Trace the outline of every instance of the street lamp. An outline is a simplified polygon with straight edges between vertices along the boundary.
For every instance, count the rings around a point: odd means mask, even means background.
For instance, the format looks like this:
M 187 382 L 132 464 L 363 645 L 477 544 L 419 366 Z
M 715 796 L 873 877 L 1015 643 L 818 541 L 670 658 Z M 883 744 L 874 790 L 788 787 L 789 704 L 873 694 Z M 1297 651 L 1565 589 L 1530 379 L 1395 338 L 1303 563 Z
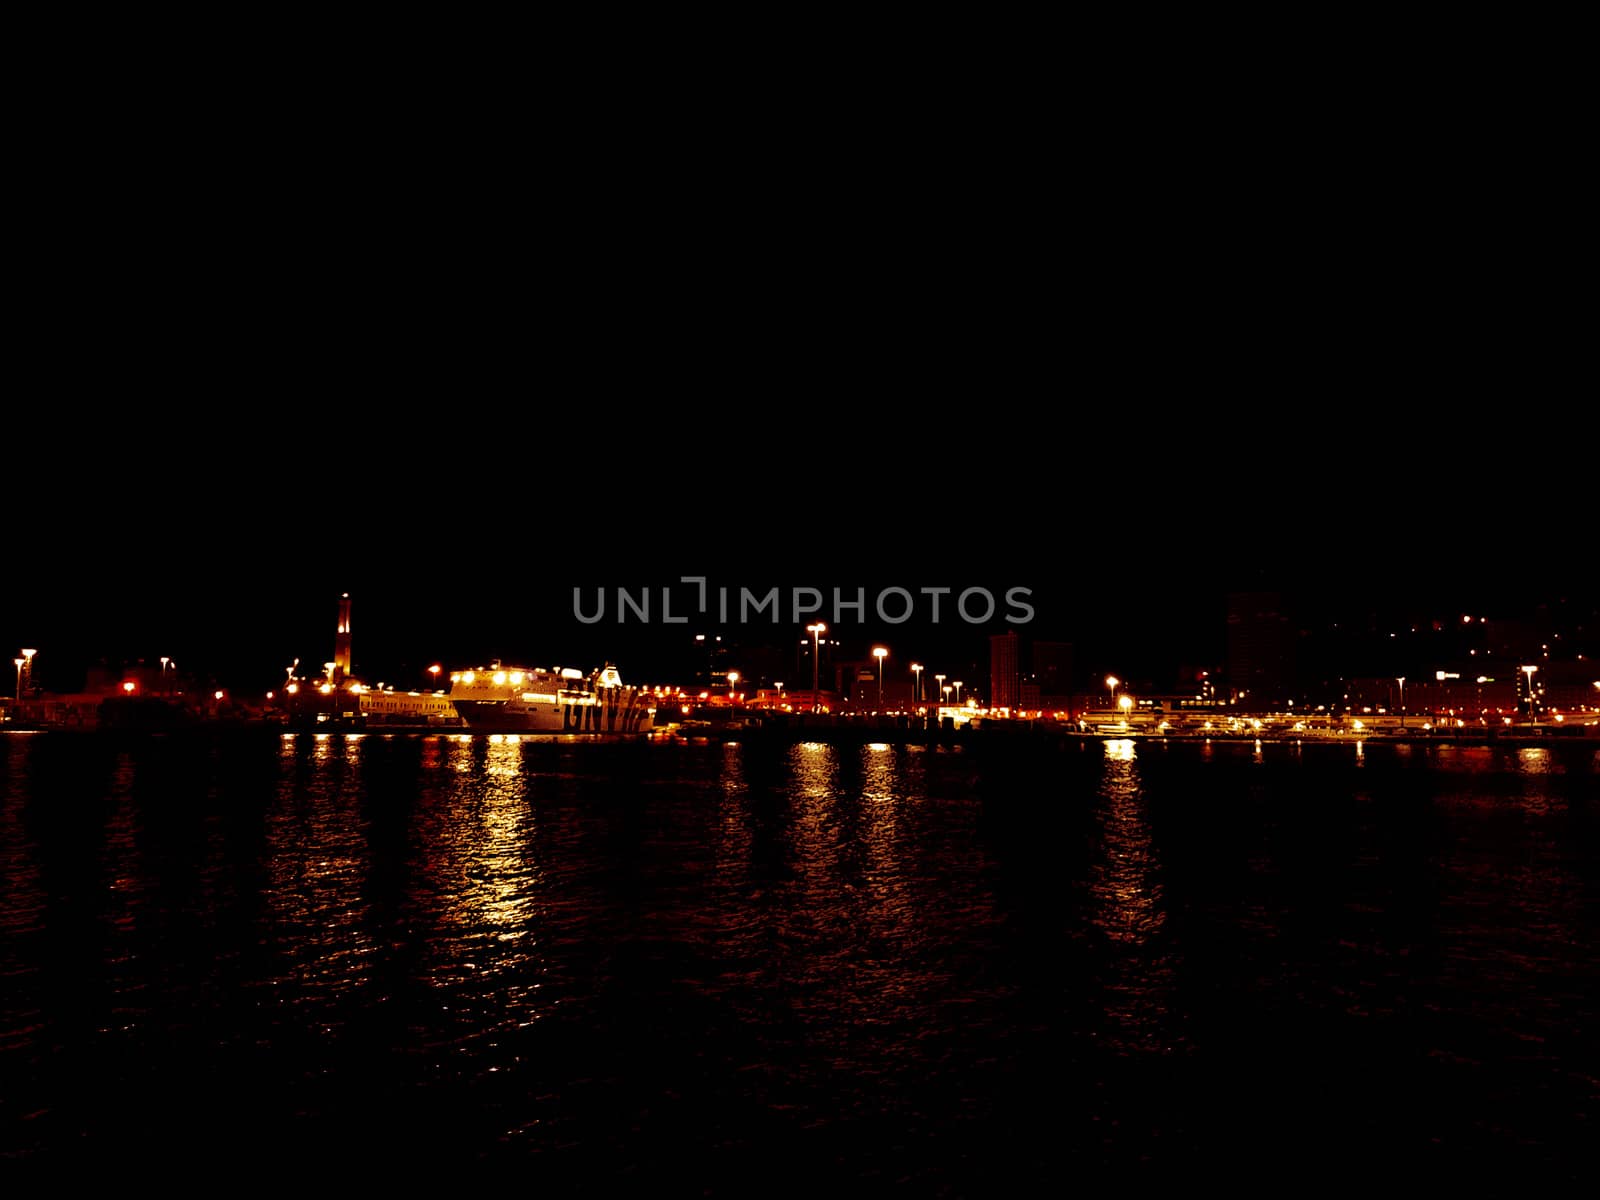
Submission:
M 21 679 L 22 669 L 25 659 L 18 657 L 13 659 L 16 670 L 16 701 L 20 705 L 21 693 Z
M 436 688 L 438 677 L 441 671 L 441 664 L 432 664 L 427 669 L 433 679 L 433 683 Z
M 806 627 L 806 631 L 812 634 L 814 643 L 813 666 L 813 687 L 812 691 L 813 705 L 812 711 L 817 713 L 820 709 L 818 693 L 819 683 L 820 636 L 828 630 L 824 623 L 819 622 Z
M 955 690 L 955 699 L 958 705 L 960 702 L 960 690 L 962 686 L 962 681 L 956 680 L 952 680 L 952 684 Z
M 1117 701 L 1118 705 L 1122 711 L 1123 717 L 1123 723 L 1125 727 L 1128 725 L 1128 717 L 1134 702 L 1131 696 L 1124 694 Z
M 948 686 L 943 686 L 941 689 L 943 698 L 946 705 L 948 705 L 952 688 Z
M 874 646 L 871 653 L 878 661 L 878 685 L 877 706 L 880 711 L 883 706 L 883 678 L 884 660 L 889 652 L 887 648 L 882 646 Z
M 1537 665 L 1525 665 L 1520 668 L 1528 677 L 1528 709 L 1530 720 L 1535 719 L 1535 710 L 1533 680 L 1533 676 L 1538 670 Z
M 1105 682 L 1109 691 L 1109 699 L 1113 706 L 1116 704 L 1116 689 L 1121 681 L 1116 677 L 1112 675 L 1107 675 Z
M 27 679 L 28 689 L 31 693 L 33 690 L 32 671 L 32 665 L 31 661 L 38 651 L 32 648 L 24 648 L 20 651 L 24 659 L 24 663 L 23 672 Z
M 936 674 L 935 677 L 938 687 L 939 686 L 941 693 L 947 693 L 948 689 L 944 687 L 944 681 L 947 675 L 941 674 Z
M 1397 681 L 1399 685 L 1400 713 L 1400 728 L 1404 729 L 1405 708 L 1404 695 L 1404 686 L 1406 681 L 1406 677 L 1397 677 Z
M 914 703 L 920 704 L 922 700 L 922 673 L 924 669 L 923 665 L 919 663 L 911 663 L 910 670 L 915 674 L 915 698 Z M 1600 687 L 1599 683 L 1596 687 Z
M 731 670 L 727 672 L 727 679 L 729 687 L 729 699 L 730 705 L 735 701 L 735 687 L 741 676 L 737 670 Z

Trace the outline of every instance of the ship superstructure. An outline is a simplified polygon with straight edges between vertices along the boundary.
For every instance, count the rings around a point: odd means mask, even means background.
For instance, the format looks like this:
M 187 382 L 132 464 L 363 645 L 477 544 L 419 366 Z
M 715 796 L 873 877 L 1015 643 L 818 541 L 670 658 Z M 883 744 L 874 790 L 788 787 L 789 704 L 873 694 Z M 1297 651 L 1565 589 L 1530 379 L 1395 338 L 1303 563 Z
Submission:
M 655 698 L 648 692 L 624 685 L 615 666 L 609 665 L 587 674 L 572 668 L 536 668 L 505 666 L 496 661 L 487 667 L 451 672 L 449 698 L 466 726 L 471 729 L 588 734 L 619 734 L 647 732 L 653 720 Z

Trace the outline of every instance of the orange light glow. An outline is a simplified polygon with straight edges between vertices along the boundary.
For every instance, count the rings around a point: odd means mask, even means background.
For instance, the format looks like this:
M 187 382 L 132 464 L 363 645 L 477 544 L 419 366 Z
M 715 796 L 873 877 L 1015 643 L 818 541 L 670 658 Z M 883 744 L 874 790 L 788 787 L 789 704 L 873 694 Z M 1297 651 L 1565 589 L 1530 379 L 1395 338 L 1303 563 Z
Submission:
M 130 694 L 134 692 L 136 685 L 133 681 L 125 681 L 122 685 L 124 692 Z

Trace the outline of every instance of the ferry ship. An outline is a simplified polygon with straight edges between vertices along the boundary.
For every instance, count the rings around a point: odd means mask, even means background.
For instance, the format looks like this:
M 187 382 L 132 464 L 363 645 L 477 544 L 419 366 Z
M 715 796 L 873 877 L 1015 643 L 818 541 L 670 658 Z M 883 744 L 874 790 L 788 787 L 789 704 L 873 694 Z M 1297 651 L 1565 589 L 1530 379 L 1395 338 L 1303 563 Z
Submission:
M 426 727 L 459 727 L 474 730 L 611 735 L 648 733 L 656 712 L 653 693 L 624 685 L 617 669 L 611 664 L 588 674 L 572 669 L 512 668 L 495 661 L 489 667 L 451 672 L 449 690 L 399 692 L 380 683 L 369 688 L 351 674 L 350 596 L 346 593 L 340 598 L 334 660 L 324 664 L 323 676 L 298 676 L 299 658 L 290 665 L 276 712 L 285 721 L 312 725 Z
M 632 734 L 649 732 L 654 720 L 654 696 L 645 691 L 624 685 L 616 668 L 610 664 L 588 675 L 571 668 L 515 668 L 495 662 L 487 667 L 450 673 L 449 701 L 467 729 L 477 730 L 590 734 Z

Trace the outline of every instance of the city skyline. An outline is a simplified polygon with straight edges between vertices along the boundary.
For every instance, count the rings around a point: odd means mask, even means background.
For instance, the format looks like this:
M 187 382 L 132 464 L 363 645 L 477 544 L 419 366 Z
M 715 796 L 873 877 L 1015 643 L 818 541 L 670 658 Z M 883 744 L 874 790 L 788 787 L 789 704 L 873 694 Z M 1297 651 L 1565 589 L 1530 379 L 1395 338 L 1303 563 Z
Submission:
M 1407 613 L 1370 607 L 1354 614 L 1317 609 L 1292 593 L 1221 594 L 1187 612 L 1186 630 L 1139 623 L 1159 620 L 1146 606 L 1130 607 L 1118 621 L 1086 628 L 1069 620 L 951 625 L 828 622 L 828 662 L 867 664 L 874 646 L 886 650 L 885 677 L 899 682 L 918 658 L 966 675 L 972 691 L 991 700 L 994 645 L 1014 634 L 1022 649 L 1009 668 L 1019 684 L 1031 680 L 1029 649 L 1036 644 L 1065 647 L 1071 689 L 1088 690 L 1099 673 L 1112 669 L 1149 690 L 1188 688 L 1204 673 L 1216 683 L 1279 695 L 1303 695 L 1334 678 L 1470 666 L 1469 654 L 1498 662 L 1591 657 L 1600 612 L 1581 598 L 1509 611 L 1500 609 L 1457 614 L 1454 608 Z M 415 686 L 431 664 L 468 668 L 497 659 L 533 665 L 619 665 L 629 677 L 647 683 L 689 683 L 697 668 L 697 638 L 714 638 L 752 687 L 786 677 L 792 687 L 808 669 L 811 651 L 804 634 L 786 622 L 738 625 L 692 615 L 683 624 L 546 622 L 535 629 L 496 630 L 488 626 L 511 618 L 492 604 L 478 614 L 484 626 L 449 627 L 458 610 L 449 607 L 430 624 L 410 625 L 419 596 L 378 594 L 354 598 L 354 674 Z M 302 585 L 276 593 L 282 620 L 256 606 L 229 607 L 228 596 L 188 595 L 193 624 L 160 637 L 132 626 L 130 621 L 154 619 L 148 603 L 123 607 L 118 622 L 67 629 L 37 625 L 52 636 L 26 639 L 44 646 L 37 679 L 45 686 L 70 687 L 73 677 L 97 662 L 117 667 L 169 657 L 191 676 L 251 690 L 273 685 L 294 658 L 312 666 L 339 656 L 332 616 L 339 599 Z M 1276 639 L 1249 659 L 1241 649 L 1234 609 L 1241 601 L 1283 609 L 1271 614 Z
M 1510 490 L 1479 471 L 1440 474 L 1430 463 L 1484 461 L 1482 438 L 1458 423 L 1432 429 L 1410 412 L 1381 430 L 1337 421 L 1316 446 L 1238 415 L 1208 421 L 1190 413 L 1153 425 L 1137 442 L 1114 410 L 1086 417 L 1056 449 L 1025 447 L 1019 468 L 995 478 L 982 449 L 963 450 L 954 429 L 923 421 L 894 423 L 881 408 L 846 423 L 832 414 L 821 437 L 753 432 L 715 404 L 696 419 L 654 414 L 626 437 L 562 442 L 543 460 L 521 455 L 516 419 L 503 437 L 485 438 L 473 420 L 443 426 L 422 445 L 406 445 L 397 426 L 351 436 L 303 417 L 264 424 L 260 435 L 207 461 L 175 441 L 162 421 L 41 434 L 10 467 L 12 494 L 29 520 L 18 526 L 0 599 L 0 635 L 53 657 L 173 657 L 240 680 L 274 677 L 290 660 L 330 657 L 331 605 L 346 590 L 355 598 L 355 656 L 387 674 L 442 659 L 633 660 L 646 678 L 674 670 L 674 631 L 727 631 L 754 645 L 797 642 L 807 618 L 722 623 L 683 605 L 686 626 L 630 618 L 586 624 L 575 616 L 574 591 L 688 596 L 687 575 L 737 593 L 816 588 L 837 635 L 902 656 L 956 658 L 987 681 L 989 637 L 1013 625 L 1029 637 L 1073 643 L 1081 672 L 1111 660 L 1120 672 L 1157 678 L 1226 657 L 1225 615 L 1230 592 L 1279 592 L 1303 627 L 1409 625 L 1464 613 L 1532 620 L 1541 604 L 1587 614 L 1600 602 L 1585 553 L 1594 536 L 1593 485 L 1561 446 L 1544 450 L 1530 488 Z M 950 621 L 950 606 L 965 588 L 988 588 L 999 603 L 990 622 Z M 904 626 L 875 620 L 872 597 L 902 588 L 920 605 Z M 864 620 L 833 620 L 832 589 L 868 598 Z M 1033 618 L 1023 625 L 1006 619 L 1011 589 L 1024 589 Z M 922 588 L 951 588 L 940 624 L 931 623 Z M 1249 443 L 1248 473 L 1225 454 Z M 350 436 L 348 466 L 326 455 Z

